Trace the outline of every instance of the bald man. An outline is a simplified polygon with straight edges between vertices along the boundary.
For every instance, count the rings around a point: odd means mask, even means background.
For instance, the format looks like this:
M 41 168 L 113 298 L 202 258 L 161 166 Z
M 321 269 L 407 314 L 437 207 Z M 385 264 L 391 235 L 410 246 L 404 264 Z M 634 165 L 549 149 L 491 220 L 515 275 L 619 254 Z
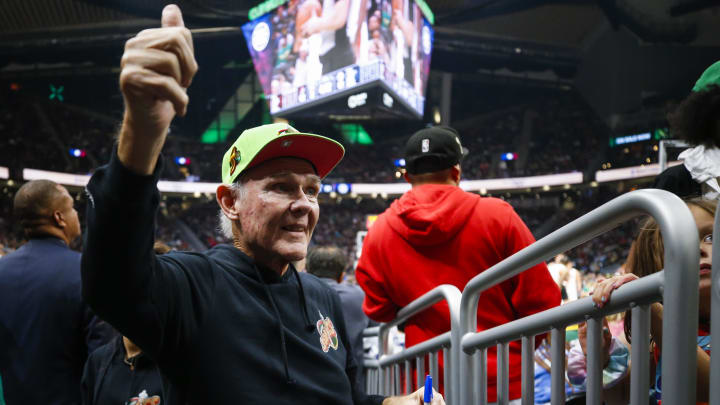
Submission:
M 109 327 L 92 314 L 81 298 L 80 254 L 69 249 L 70 243 L 82 234 L 73 199 L 65 188 L 51 181 L 37 180 L 24 184 L 14 197 L 14 216 L 23 227 L 28 242 L 19 249 L 0 260 L 0 345 L 0 367 L 5 399 L 8 404 L 80 404 L 80 380 L 84 364 L 90 352 L 105 342 L 109 336 Z

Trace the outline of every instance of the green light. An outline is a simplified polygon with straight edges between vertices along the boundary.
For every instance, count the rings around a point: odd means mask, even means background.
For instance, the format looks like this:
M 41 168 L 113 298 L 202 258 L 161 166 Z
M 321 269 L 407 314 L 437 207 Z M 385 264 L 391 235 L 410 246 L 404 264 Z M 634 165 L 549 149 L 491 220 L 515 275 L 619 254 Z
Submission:
M 268 13 L 283 4 L 289 0 L 267 0 L 250 9 L 248 13 L 248 17 L 251 21 L 259 17 Z
M 56 99 L 61 102 L 65 100 L 62 93 L 64 89 L 64 86 L 60 86 L 56 88 L 54 85 L 50 84 L 49 86 L 50 88 L 50 92 L 49 99 L 51 100 Z
M 227 139 L 230 129 L 219 129 L 214 126 L 209 128 L 202 134 L 201 139 L 201 143 L 206 143 L 210 144 L 223 142 Z
M 667 138 L 669 137 L 669 133 L 667 128 L 661 128 L 654 130 L 654 139 L 658 140 Z
M 374 143 L 371 137 L 367 131 L 360 125 L 356 124 L 340 124 L 335 127 L 342 133 L 342 135 L 344 140 L 349 144 L 370 145 Z
M 417 5 L 430 23 L 430 24 L 434 25 L 434 15 L 431 10 L 430 8 L 425 1 L 426 0 L 415 0 Z

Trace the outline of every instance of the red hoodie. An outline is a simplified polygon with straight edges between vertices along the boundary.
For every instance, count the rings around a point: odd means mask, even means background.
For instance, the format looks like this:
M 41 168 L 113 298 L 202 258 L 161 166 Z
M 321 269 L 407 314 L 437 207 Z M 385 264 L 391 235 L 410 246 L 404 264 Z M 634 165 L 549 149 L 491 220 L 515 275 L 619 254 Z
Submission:
M 495 198 L 485 198 L 466 192 L 456 186 L 431 184 L 415 187 L 393 203 L 376 221 L 366 236 L 356 272 L 356 279 L 366 293 L 363 308 L 369 317 L 377 321 L 386 322 L 394 319 L 397 311 L 436 286 L 443 284 L 455 285 L 462 291 L 469 280 L 481 272 L 534 242 L 534 238 L 526 226 L 508 203 Z M 543 262 L 482 293 L 478 305 L 478 330 L 483 330 L 557 306 L 561 301 L 560 292 Z M 407 348 L 411 346 L 448 331 L 450 327 L 447 303 L 441 302 L 408 321 L 405 328 Z M 510 399 L 521 397 L 521 344 L 517 341 L 510 344 Z M 488 402 L 496 402 L 496 348 L 488 349 Z

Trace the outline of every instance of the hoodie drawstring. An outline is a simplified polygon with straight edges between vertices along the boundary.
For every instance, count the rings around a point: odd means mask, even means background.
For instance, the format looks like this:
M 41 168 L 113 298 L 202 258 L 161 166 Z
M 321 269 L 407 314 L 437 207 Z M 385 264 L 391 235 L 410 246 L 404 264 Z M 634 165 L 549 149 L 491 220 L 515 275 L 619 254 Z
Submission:
M 303 309 L 303 312 L 306 324 L 306 328 L 308 332 L 313 331 L 315 327 L 311 321 L 309 315 L 307 308 L 305 295 L 303 285 L 301 279 L 297 271 L 293 266 L 292 268 L 296 279 L 298 283 L 299 287 L 301 305 Z
M 281 353 L 284 365 L 284 369 L 286 377 L 286 383 L 290 384 L 294 384 L 295 380 L 291 379 L 289 373 L 289 368 L 285 333 L 280 313 L 277 306 L 272 292 L 267 284 L 264 280 L 257 266 L 254 266 L 256 274 L 260 282 L 263 284 L 264 290 L 270 302 L 277 321 L 280 334 L 281 346 Z M 297 271 L 291 265 L 291 267 L 299 286 L 299 294 L 307 331 L 309 332 L 313 330 L 314 326 L 310 320 L 307 308 L 304 290 L 300 277 Z
M 286 383 L 293 384 L 295 381 L 291 379 L 289 373 L 288 358 L 286 344 L 286 340 L 285 336 L 284 327 L 279 311 L 271 291 L 267 284 L 262 277 L 259 270 L 257 266 L 254 266 L 257 275 L 259 280 L 263 285 L 265 291 L 269 299 L 278 323 L 280 333 L 281 345 L 281 353 L 284 365 L 284 369 L 286 377 Z

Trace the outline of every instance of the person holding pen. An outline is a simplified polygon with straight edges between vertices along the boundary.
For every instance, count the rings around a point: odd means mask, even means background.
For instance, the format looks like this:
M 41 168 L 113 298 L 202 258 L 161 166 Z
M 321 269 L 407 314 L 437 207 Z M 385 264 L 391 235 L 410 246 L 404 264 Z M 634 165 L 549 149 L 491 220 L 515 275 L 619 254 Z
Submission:
M 402 397 L 367 396 L 355 382 L 356 368 L 337 294 L 318 278 L 297 272 L 291 262 L 303 259 L 319 214 L 318 197 L 320 182 L 342 158 L 344 151 L 339 143 L 318 135 L 304 134 L 285 124 L 273 124 L 246 130 L 222 157 L 222 184 L 216 190 L 223 227 L 233 239 L 233 245 L 219 245 L 204 253 L 173 252 L 159 257 L 153 251 L 154 222 L 159 202 L 157 183 L 163 162 L 160 154 L 170 123 L 176 114 L 184 115 L 189 101 L 186 90 L 197 70 L 191 34 L 184 24 L 179 7 L 169 4 L 162 12 L 162 28 L 145 30 L 126 43 L 119 83 L 125 102 L 125 113 L 117 145 L 108 164 L 96 170 L 88 185 L 87 235 L 82 262 L 82 294 L 93 309 L 155 361 L 173 393 L 165 393 L 164 403 L 203 404 L 359 404 L 414 405 L 422 404 L 422 390 Z M 433 405 L 445 404 L 438 395 Z

